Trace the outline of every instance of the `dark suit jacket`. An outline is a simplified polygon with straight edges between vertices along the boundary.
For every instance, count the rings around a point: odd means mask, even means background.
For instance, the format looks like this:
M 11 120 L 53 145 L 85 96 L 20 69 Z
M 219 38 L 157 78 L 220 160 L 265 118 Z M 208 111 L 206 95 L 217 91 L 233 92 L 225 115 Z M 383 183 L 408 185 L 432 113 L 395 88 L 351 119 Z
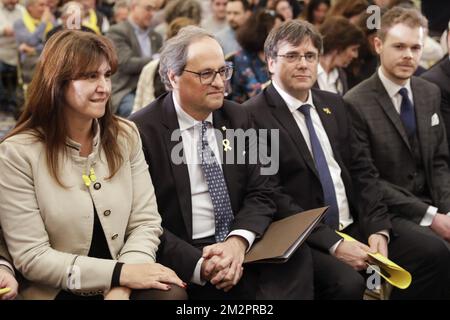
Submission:
M 450 149 L 450 60 L 448 56 L 446 56 L 440 62 L 435 65 L 430 69 L 421 75 L 425 79 L 439 86 L 441 91 L 441 111 L 445 124 L 447 135 L 447 141 L 449 144 L 449 151 Z
M 285 192 L 289 195 L 305 210 L 324 206 L 323 191 L 313 159 L 301 132 L 292 114 L 283 100 L 274 87 L 271 85 L 262 92 L 244 104 L 251 114 L 256 127 L 262 129 L 279 129 L 280 162 L 278 176 L 279 182 Z M 351 151 L 348 143 L 350 136 L 350 127 L 344 103 L 341 97 L 333 93 L 312 89 L 313 101 L 330 141 L 336 159 L 342 170 L 342 178 L 345 185 L 350 207 L 354 203 L 353 198 L 351 178 L 347 169 L 351 159 Z M 341 238 L 334 231 L 325 225 L 321 225 L 318 229 L 313 232 L 308 240 L 308 244 L 327 250 Z M 277 212 L 282 215 L 288 215 L 290 211 L 280 207 Z M 358 218 L 355 210 L 350 210 L 353 217 Z M 325 113 L 324 108 L 328 108 L 331 114 Z M 268 144 L 271 149 L 272 143 L 269 138 Z
M 173 268 L 184 281 L 189 281 L 193 273 L 195 266 L 202 254 L 200 250 L 192 245 L 192 213 L 191 194 L 188 169 L 185 164 L 175 165 L 171 159 L 171 151 L 182 140 L 171 141 L 171 133 L 179 127 L 171 91 L 161 96 L 147 107 L 133 114 L 130 119 L 136 123 L 140 131 L 145 155 L 155 190 L 159 211 L 162 217 L 162 223 L 164 230 L 158 254 L 158 260 L 169 267 Z M 260 175 L 260 165 L 242 164 L 224 164 L 222 167 L 229 192 L 231 203 L 235 217 L 230 230 L 243 229 L 255 232 L 258 237 L 262 235 L 272 220 L 276 207 L 271 199 L 273 190 L 269 186 L 267 177 Z M 213 126 L 219 130 L 223 131 L 222 126 L 227 129 L 250 128 L 250 120 L 245 110 L 240 106 L 225 99 L 223 107 L 213 113 Z M 234 141 L 230 141 L 230 145 L 235 156 L 238 149 Z M 248 151 L 249 146 L 252 141 L 245 145 Z
M 431 201 L 426 202 L 413 193 L 414 187 L 414 182 L 417 172 L 413 154 L 405 131 L 399 116 L 376 72 L 372 77 L 364 81 L 347 93 L 344 98 L 349 105 L 352 117 L 356 136 L 363 150 L 367 161 L 372 164 L 372 169 L 376 171 L 383 195 L 384 202 L 389 208 L 390 213 L 397 214 L 419 223 L 423 217 L 430 204 L 436 206 L 440 212 L 447 213 L 450 209 L 450 177 L 448 167 L 448 151 L 444 124 L 440 112 L 440 95 L 439 88 L 425 80 L 415 77 L 410 78 L 414 103 L 420 152 L 422 156 L 423 168 Z M 439 124 L 432 125 L 432 118 L 439 119 Z
M 118 69 L 112 78 L 112 94 L 111 101 L 114 112 L 116 111 L 122 99 L 128 94 L 136 89 L 140 74 L 145 65 L 153 59 L 149 57 L 143 57 L 139 43 L 132 26 L 127 20 L 118 24 L 111 26 L 106 35 L 111 39 L 115 46 L 118 58 Z M 162 37 L 157 33 L 152 30 L 149 32 L 152 54 L 158 53 L 158 52 L 162 45 Z

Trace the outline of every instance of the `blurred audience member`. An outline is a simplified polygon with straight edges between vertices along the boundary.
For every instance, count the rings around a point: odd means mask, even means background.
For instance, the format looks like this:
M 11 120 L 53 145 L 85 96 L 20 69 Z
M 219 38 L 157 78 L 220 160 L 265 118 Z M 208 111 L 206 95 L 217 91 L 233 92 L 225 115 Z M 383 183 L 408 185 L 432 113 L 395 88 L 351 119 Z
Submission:
M 228 97 L 237 102 L 241 103 L 260 92 L 265 86 L 270 79 L 267 71 L 264 53 L 264 42 L 272 28 L 279 26 L 284 19 L 271 10 L 259 10 L 254 13 L 239 30 L 237 34 L 237 39 L 243 49 L 238 52 L 234 56 L 232 61 L 234 65 L 234 73 L 231 82 L 231 95 Z
M 162 44 L 162 38 L 158 33 L 154 32 L 150 26 L 153 14 L 159 7 L 160 0 L 130 0 L 129 15 L 128 20 L 116 24 L 111 27 L 107 35 L 113 42 L 117 51 L 119 61 L 118 72 L 112 76 L 112 107 L 114 112 L 123 117 L 128 117 L 131 113 L 134 105 L 135 93 L 140 74 L 144 66 L 152 60 L 159 56 L 159 50 Z
M 306 20 L 317 27 L 323 23 L 330 7 L 330 0 L 311 0 L 304 11 L 302 13 L 302 18 Z
M 14 94 L 17 80 L 16 75 L 17 71 L 16 67 L 18 62 L 17 55 L 18 48 L 15 39 L 15 35 L 13 27 L 14 22 L 21 19 L 22 13 L 25 9 L 18 3 L 18 0 L 2 0 L 2 4 L 0 7 L 0 84 L 0 111 L 13 112 L 16 110 L 16 99 Z
M 107 32 L 110 26 L 108 19 L 105 15 L 96 8 L 96 0 L 78 0 L 83 6 L 83 11 L 84 15 L 82 19 L 83 24 L 89 28 L 93 30 L 98 34 L 103 34 Z
M 91 32 L 95 32 L 95 31 L 86 26 L 81 22 L 81 18 L 83 15 L 83 6 L 78 2 L 74 1 L 70 1 L 65 3 L 61 10 L 60 17 L 60 23 L 49 31 L 46 36 L 46 41 L 57 32 L 68 29 L 71 30 L 79 30 Z
M 165 41 L 168 30 L 168 25 L 178 17 L 185 17 L 193 20 L 196 25 L 200 25 L 202 12 L 201 11 L 201 7 L 198 0 L 171 0 L 166 6 L 164 11 L 165 13 L 165 22 L 157 26 L 154 30 L 162 36 Z
M 201 24 L 202 28 L 214 34 L 216 34 L 227 26 L 226 13 L 226 8 L 227 0 L 211 0 L 211 14 L 204 17 L 204 18 Z
M 216 37 L 217 40 L 221 45 L 223 49 L 225 56 L 236 52 L 242 49 L 236 39 L 236 33 L 243 24 L 245 23 L 252 13 L 249 4 L 247 0 L 228 0 L 226 9 L 228 26 L 217 34 Z
M 281 15 L 284 19 L 284 21 L 289 21 L 293 19 L 293 10 L 288 0 L 275 0 L 274 5 L 274 9 L 277 14 Z
M 342 16 L 348 19 L 351 23 L 356 24 L 359 20 L 362 15 L 366 13 L 366 10 L 369 4 L 366 0 L 336 0 L 331 7 L 329 11 L 327 16 L 331 17 L 332 16 Z
M 133 113 L 143 108 L 161 95 L 167 92 L 166 88 L 162 81 L 158 71 L 159 69 L 159 58 L 148 63 L 143 69 L 140 75 L 136 91 L 136 95 L 133 108 Z M 166 37 L 169 39 L 173 37 L 184 27 L 190 25 L 198 25 L 195 21 L 185 17 L 178 17 L 169 24 Z
M 347 67 L 352 61 L 358 57 L 358 51 L 360 46 L 364 40 L 364 34 L 359 28 L 351 23 L 348 19 L 337 16 L 333 16 L 326 19 L 324 23 L 321 25 L 319 30 L 323 37 L 323 53 L 320 57 L 320 63 L 318 67 L 318 71 L 317 84 L 320 89 L 343 95 L 348 89 L 347 77 L 343 68 Z
M 114 24 L 122 22 L 127 20 L 129 12 L 128 3 L 126 0 L 120 0 L 116 1 L 113 7 L 113 18 L 110 24 Z

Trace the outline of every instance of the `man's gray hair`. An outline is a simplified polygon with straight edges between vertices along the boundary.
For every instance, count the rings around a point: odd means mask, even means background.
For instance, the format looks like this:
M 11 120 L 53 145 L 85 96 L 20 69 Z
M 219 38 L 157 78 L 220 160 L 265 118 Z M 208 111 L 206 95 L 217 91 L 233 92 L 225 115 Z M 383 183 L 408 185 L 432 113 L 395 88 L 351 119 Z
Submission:
M 205 30 L 196 26 L 187 26 L 182 28 L 176 36 L 166 41 L 161 51 L 160 58 L 159 72 L 161 79 L 167 90 L 173 90 L 172 86 L 170 82 L 168 74 L 169 70 L 173 71 L 178 77 L 182 73 L 187 63 L 188 46 L 196 41 L 205 37 L 215 39 L 213 35 Z

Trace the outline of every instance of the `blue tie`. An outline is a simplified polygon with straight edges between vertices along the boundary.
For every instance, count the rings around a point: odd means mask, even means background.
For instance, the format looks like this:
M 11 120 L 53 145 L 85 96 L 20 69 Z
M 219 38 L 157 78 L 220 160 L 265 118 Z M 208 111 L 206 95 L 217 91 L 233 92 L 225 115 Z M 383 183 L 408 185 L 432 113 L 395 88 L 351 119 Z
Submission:
M 324 218 L 324 222 L 332 228 L 337 229 L 339 224 L 339 214 L 336 197 L 333 181 L 327 163 L 326 158 L 314 128 L 310 113 L 311 105 L 307 104 L 303 104 L 298 110 L 303 113 L 309 133 L 311 145 L 316 167 L 318 172 L 323 191 L 325 205 L 329 205 L 330 207 Z
M 201 161 L 201 167 L 208 186 L 208 188 L 212 201 L 215 217 L 215 238 L 217 242 L 223 242 L 229 232 L 229 229 L 234 217 L 228 191 L 223 173 L 217 161 L 215 156 L 208 143 L 206 134 L 207 128 L 211 123 L 207 121 L 202 121 L 201 128 L 201 139 L 198 144 L 198 151 Z
M 416 125 L 415 114 L 413 105 L 408 96 L 408 92 L 406 88 L 400 88 L 399 93 L 402 97 L 402 99 L 400 111 L 400 117 L 403 124 L 406 132 L 409 139 L 413 138 L 416 132 Z

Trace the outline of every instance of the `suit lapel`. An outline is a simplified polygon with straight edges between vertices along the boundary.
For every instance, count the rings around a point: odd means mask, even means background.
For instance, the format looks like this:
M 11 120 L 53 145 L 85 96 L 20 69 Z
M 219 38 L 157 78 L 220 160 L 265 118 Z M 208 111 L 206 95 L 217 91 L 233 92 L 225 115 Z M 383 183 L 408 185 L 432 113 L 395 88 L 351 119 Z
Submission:
M 320 118 L 330 143 L 335 159 L 338 159 L 339 154 L 336 149 L 335 150 L 337 144 L 333 143 L 332 137 L 335 137 L 337 128 L 336 123 L 335 116 L 333 115 L 331 106 L 325 102 L 319 94 L 313 91 L 312 90 L 313 98 L 313 102 L 317 112 Z
M 411 152 L 411 147 L 405 130 L 401 121 L 400 117 L 395 108 L 388 94 L 379 78 L 377 73 L 375 73 L 372 79 L 375 83 L 376 91 L 379 93 L 375 95 L 378 102 L 394 126 L 397 130 L 402 139 L 407 146 Z
M 416 84 L 416 82 L 413 77 L 411 80 L 411 87 L 413 96 L 415 113 L 416 120 L 417 126 L 417 133 L 422 155 L 422 161 L 424 162 L 424 166 L 427 168 L 429 163 L 431 160 L 428 155 L 428 146 L 430 137 L 431 121 L 432 115 L 429 109 L 426 98 L 426 92 L 422 92 L 422 88 Z
M 169 162 L 172 168 L 175 185 L 182 215 L 189 238 L 192 238 L 192 210 L 190 182 L 188 169 L 186 164 L 184 163 L 178 165 L 171 161 Z M 178 141 L 171 141 L 171 136 L 174 130 L 179 130 L 179 126 L 171 92 L 165 98 L 163 103 L 164 111 L 164 116 L 161 122 L 168 128 L 164 134 L 164 137 L 168 159 L 171 159 L 171 152 L 176 145 L 182 141 L 181 136 Z
M 130 39 L 132 50 L 133 48 L 133 52 L 138 52 L 140 57 L 141 56 L 142 56 L 141 48 L 139 44 L 138 40 L 135 34 L 133 27 L 130 22 L 127 21 L 126 24 L 128 28 L 129 39 Z
M 318 173 L 316 169 L 314 161 L 302 134 L 293 116 L 285 102 L 272 85 L 270 85 L 266 91 L 267 100 L 273 114 L 283 128 L 288 132 L 290 137 L 295 143 L 297 147 L 299 152 L 304 159 L 307 165 L 314 174 L 318 177 Z

